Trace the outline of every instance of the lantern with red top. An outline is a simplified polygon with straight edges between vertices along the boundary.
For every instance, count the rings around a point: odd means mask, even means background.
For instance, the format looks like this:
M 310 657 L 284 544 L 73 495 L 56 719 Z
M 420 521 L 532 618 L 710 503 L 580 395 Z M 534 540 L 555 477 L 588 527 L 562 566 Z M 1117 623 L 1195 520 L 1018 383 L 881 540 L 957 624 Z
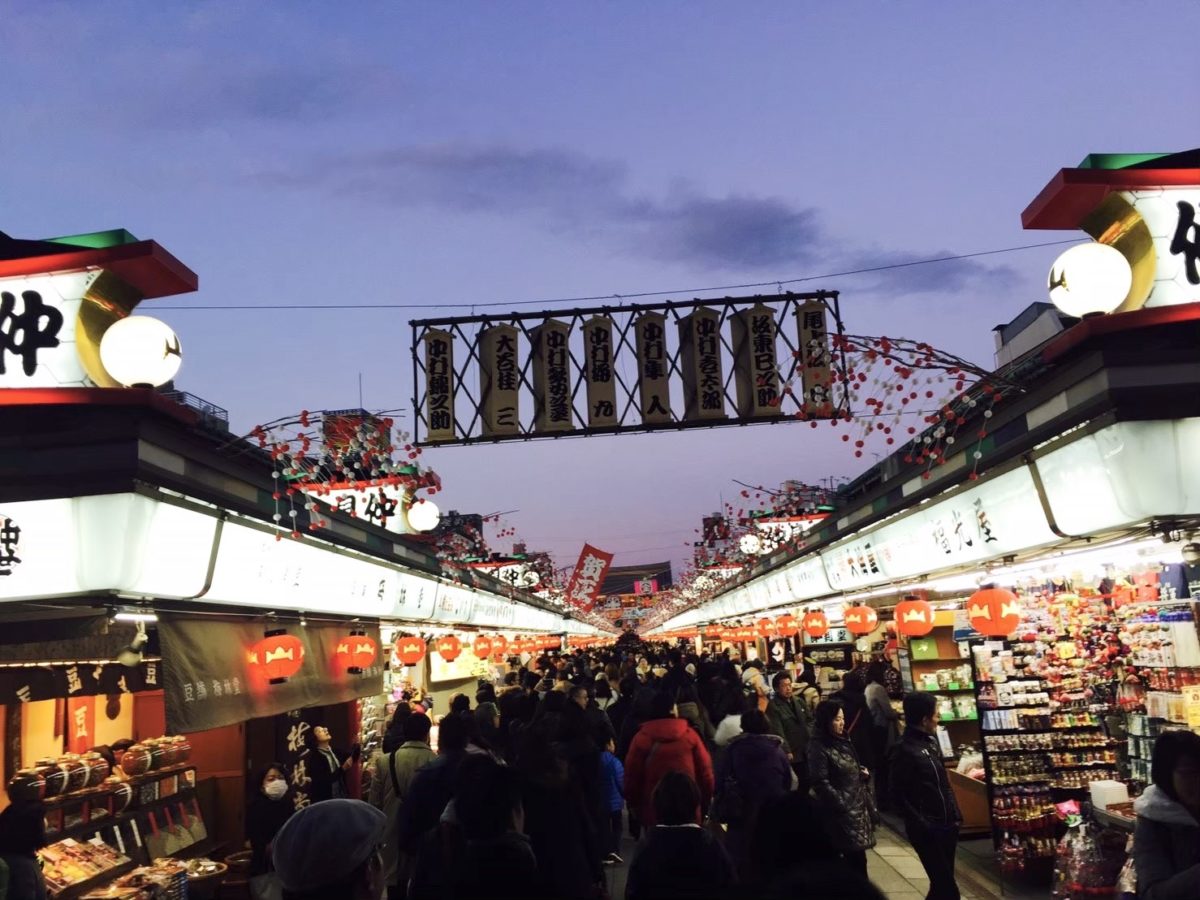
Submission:
M 509 642 L 505 636 L 498 634 L 491 638 L 491 651 L 493 656 L 504 657 L 509 648 Z
M 493 641 L 488 635 L 481 635 L 477 636 L 472 646 L 473 651 L 476 657 L 480 659 L 487 659 L 493 654 Z
M 418 636 L 402 636 L 396 639 L 395 646 L 397 655 L 401 663 L 406 666 L 416 665 L 425 656 L 427 648 L 426 642 Z
M 802 621 L 802 626 L 804 631 L 810 638 L 817 639 L 822 637 L 828 632 L 829 626 L 827 617 L 823 611 L 819 610 L 811 610 L 804 614 Z
M 1016 631 L 1021 622 L 1021 605 L 1016 593 L 989 584 L 971 596 L 967 602 L 967 608 L 970 624 L 975 630 L 984 635 L 998 637 L 1009 635 Z
M 795 636 L 799 631 L 800 625 L 795 616 L 789 613 L 781 616 L 777 619 L 775 625 L 780 636 L 788 638 Z
M 897 631 L 903 635 L 911 637 L 919 637 L 928 634 L 934 627 L 934 611 L 932 605 L 926 600 L 916 595 L 909 595 L 896 606 L 894 613 Z
M 774 624 L 772 620 L 766 616 L 757 621 L 756 626 L 757 632 L 759 637 L 767 638 L 771 636 L 774 630 Z
M 438 639 L 435 643 L 435 648 L 441 657 L 447 662 L 452 662 L 462 653 L 462 644 L 458 637 L 454 635 L 448 635 Z
M 375 661 L 377 653 L 377 645 L 374 639 L 368 636 L 364 630 L 354 630 L 338 642 L 335 653 L 337 663 L 350 674 L 359 675 Z
M 264 675 L 270 684 L 279 684 L 284 683 L 298 672 L 303 665 L 305 652 L 303 642 L 297 637 L 291 635 L 284 629 L 266 631 L 263 639 L 256 643 L 249 653 L 248 662 L 251 669 Z
M 878 625 L 878 613 L 872 608 L 865 605 L 856 605 L 846 610 L 844 616 L 845 628 L 853 634 L 860 636 L 870 634 Z

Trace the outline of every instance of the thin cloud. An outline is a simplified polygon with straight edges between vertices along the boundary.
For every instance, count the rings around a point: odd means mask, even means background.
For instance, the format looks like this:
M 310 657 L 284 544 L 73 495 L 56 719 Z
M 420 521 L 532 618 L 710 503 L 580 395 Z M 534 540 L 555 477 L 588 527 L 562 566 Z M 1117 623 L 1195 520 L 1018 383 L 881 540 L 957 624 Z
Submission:
M 661 198 L 631 191 L 627 166 L 618 162 L 598 159 L 569 150 L 437 145 L 397 147 L 379 151 L 324 155 L 303 165 L 263 170 L 252 177 L 259 184 L 358 197 L 397 208 L 432 207 L 467 213 L 518 216 L 548 229 L 597 236 L 625 253 L 706 270 L 796 275 L 817 266 L 838 270 L 890 263 L 899 264 L 951 253 L 867 252 L 860 248 L 846 248 L 823 228 L 820 211 L 780 197 L 739 194 L 713 196 L 690 187 L 674 189 Z M 897 293 L 922 293 L 959 290 L 1008 272 L 966 259 L 934 265 L 902 268 L 872 276 L 872 283 Z

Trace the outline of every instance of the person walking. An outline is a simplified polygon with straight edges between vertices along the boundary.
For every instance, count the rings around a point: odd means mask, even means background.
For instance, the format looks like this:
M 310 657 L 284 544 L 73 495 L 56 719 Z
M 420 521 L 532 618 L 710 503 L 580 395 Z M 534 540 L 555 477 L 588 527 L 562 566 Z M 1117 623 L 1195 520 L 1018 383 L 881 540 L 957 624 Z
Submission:
M 636 854 L 629 872 L 625 894 L 626 900 L 702 900 L 721 896 L 736 883 L 735 869 L 726 851 L 711 833 L 700 826 L 701 792 L 692 778 L 683 772 L 673 771 L 665 774 L 654 789 L 652 800 L 657 824 L 648 830 L 647 839 Z
M 889 748 L 894 743 L 900 717 L 892 707 L 886 687 L 885 663 L 874 660 L 866 669 L 865 701 L 871 717 L 869 766 L 875 777 L 876 799 L 880 809 L 889 806 L 889 796 L 886 760 Z
M 936 737 L 938 714 L 934 695 L 923 692 L 910 692 L 904 696 L 903 706 L 906 729 L 901 741 L 891 749 L 889 776 L 894 804 L 905 822 L 906 833 L 930 880 L 927 900 L 959 900 L 961 895 L 955 880 L 954 865 L 962 816 L 951 788 Z
M 400 846 L 399 833 L 401 809 L 409 793 L 417 771 L 437 758 L 429 743 L 431 722 L 424 713 L 411 713 L 402 719 L 402 743 L 392 752 L 381 758 L 375 770 L 369 793 L 369 802 L 388 817 L 383 851 L 384 877 L 389 900 L 402 900 L 411 868 L 411 859 Z
M 802 785 L 808 784 L 807 753 L 812 733 L 812 719 L 811 712 L 795 693 L 793 680 L 787 670 L 781 670 L 771 679 L 774 693 L 765 713 L 772 732 L 783 739 L 791 765 Z
M 878 822 L 878 814 L 874 806 L 868 770 L 862 766 L 852 744 L 845 736 L 845 713 L 840 701 L 830 699 L 819 702 L 814 715 L 814 734 L 808 750 L 809 777 L 818 810 L 826 819 L 826 827 L 831 839 L 849 867 L 866 877 L 867 871 L 866 851 L 875 845 L 874 827 Z
M 653 698 L 650 705 L 651 718 L 639 730 L 631 743 L 625 760 L 626 778 L 626 797 L 630 809 L 635 811 L 639 821 L 649 827 L 656 822 L 652 799 L 655 787 L 667 772 L 676 771 L 683 772 L 693 779 L 699 787 L 703 809 L 707 810 L 713 794 L 714 776 L 711 758 L 701 738 L 685 721 L 675 716 L 673 702 L 668 694 L 659 692 Z
M 798 784 L 798 779 L 791 767 L 783 738 L 772 733 L 766 716 L 756 708 L 744 712 L 741 719 L 742 733 L 731 739 L 718 766 L 713 814 L 728 826 L 728 848 L 744 879 L 749 873 L 750 841 L 761 807 L 768 802 L 783 795 Z
M 615 742 L 610 738 L 601 757 L 601 764 L 606 810 L 608 814 L 607 854 L 604 860 L 605 864 L 618 864 L 624 862 L 619 853 L 622 830 L 622 813 L 624 805 L 624 767 L 615 754 Z
M 1151 766 L 1151 784 L 1135 802 L 1134 810 L 1137 815 L 1133 853 L 1139 900 L 1189 900 L 1197 895 L 1197 885 L 1200 881 L 1200 736 L 1191 732 L 1163 732 L 1155 742 Z

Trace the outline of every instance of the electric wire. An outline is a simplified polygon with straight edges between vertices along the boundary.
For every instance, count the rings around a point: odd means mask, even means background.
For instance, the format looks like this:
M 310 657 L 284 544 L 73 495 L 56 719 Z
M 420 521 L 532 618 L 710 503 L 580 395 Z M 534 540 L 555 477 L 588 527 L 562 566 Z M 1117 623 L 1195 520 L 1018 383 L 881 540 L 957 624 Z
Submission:
M 155 305 L 157 311 L 334 310 L 405 309 L 468 309 L 592 302 L 611 300 L 624 301 L 658 296 L 695 294 L 787 285 L 902 269 L 918 266 L 949 262 L 1074 243 L 1085 239 L 1073 238 L 1010 247 L 857 268 L 837 272 L 747 283 L 667 290 L 644 291 L 632 293 L 508 301 L 409 304 L 399 303 L 355 304 L 238 304 L 169 306 Z

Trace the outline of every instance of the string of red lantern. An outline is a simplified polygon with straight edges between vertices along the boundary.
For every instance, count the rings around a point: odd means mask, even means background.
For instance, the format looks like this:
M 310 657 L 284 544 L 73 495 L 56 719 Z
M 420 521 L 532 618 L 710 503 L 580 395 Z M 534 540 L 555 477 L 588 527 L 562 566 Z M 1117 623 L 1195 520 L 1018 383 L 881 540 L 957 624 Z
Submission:
M 857 605 L 846 610 L 844 616 L 845 625 L 847 630 L 856 635 L 866 635 L 874 631 L 878 623 L 878 614 L 873 608 L 863 605 Z

